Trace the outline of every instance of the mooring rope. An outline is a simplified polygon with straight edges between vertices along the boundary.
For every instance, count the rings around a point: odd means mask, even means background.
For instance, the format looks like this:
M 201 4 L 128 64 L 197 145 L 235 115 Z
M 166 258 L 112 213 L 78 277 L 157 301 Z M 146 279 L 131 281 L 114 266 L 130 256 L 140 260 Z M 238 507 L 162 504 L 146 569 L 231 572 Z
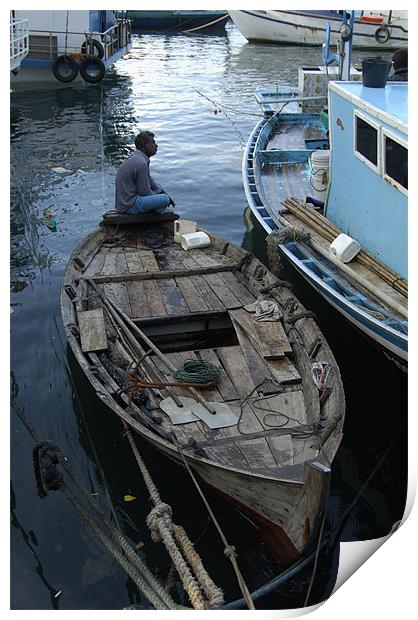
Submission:
M 65 458 L 61 454 L 58 447 L 51 441 L 41 442 L 35 431 L 30 425 L 25 416 L 14 400 L 12 398 L 11 406 L 22 422 L 26 429 L 35 441 L 36 445 L 33 451 L 37 487 L 41 497 L 45 497 L 47 491 L 54 490 L 61 490 L 65 496 L 80 513 L 93 532 L 128 574 L 150 603 L 157 609 L 189 609 L 177 604 L 154 576 L 125 537 L 108 519 L 100 505 L 96 502 L 70 469 Z M 95 512 L 98 523 L 89 515 L 74 496 L 64 481 L 62 474 L 57 468 L 59 464 L 74 483 L 88 504 Z M 106 526 L 111 536 L 104 532 L 102 526 Z
M 140 454 L 127 423 L 123 422 L 124 429 L 154 506 L 147 518 L 147 523 L 151 531 L 152 539 L 156 542 L 163 541 L 180 577 L 184 587 L 195 609 L 218 608 L 222 605 L 224 600 L 222 590 L 212 581 L 184 529 L 172 522 L 172 511 L 170 506 L 162 501 L 157 488 Z M 184 558 L 186 558 L 195 575 L 193 576 Z M 206 597 L 206 601 L 202 594 L 202 590 Z
M 221 369 L 217 366 L 206 360 L 186 359 L 173 374 L 174 378 L 179 380 L 184 383 L 191 382 L 195 384 L 200 384 L 215 383 L 219 380 L 221 373 Z

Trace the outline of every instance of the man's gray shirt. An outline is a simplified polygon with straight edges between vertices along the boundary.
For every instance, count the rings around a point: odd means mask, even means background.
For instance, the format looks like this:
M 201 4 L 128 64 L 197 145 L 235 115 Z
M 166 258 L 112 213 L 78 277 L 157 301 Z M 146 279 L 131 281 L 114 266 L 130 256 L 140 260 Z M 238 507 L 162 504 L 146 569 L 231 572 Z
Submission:
M 149 158 L 142 150 L 136 150 L 121 166 L 118 171 L 116 178 L 116 188 L 115 203 L 117 211 L 124 212 L 133 206 L 137 196 L 146 196 L 161 192 L 161 186 L 153 180 L 149 172 Z

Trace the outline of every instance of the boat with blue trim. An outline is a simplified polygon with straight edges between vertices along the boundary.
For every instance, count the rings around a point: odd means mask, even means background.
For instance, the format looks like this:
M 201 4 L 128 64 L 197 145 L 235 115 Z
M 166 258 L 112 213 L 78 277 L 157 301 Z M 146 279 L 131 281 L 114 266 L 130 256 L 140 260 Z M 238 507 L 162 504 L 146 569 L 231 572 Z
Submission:
M 328 88 L 328 114 L 311 104 L 319 103 L 312 97 L 298 99 L 294 94 L 259 93 L 257 97 L 265 111 L 264 116 L 253 129 L 244 152 L 242 169 L 245 192 L 250 208 L 267 233 L 276 232 L 268 238 L 268 243 L 298 271 L 310 285 L 353 325 L 379 345 L 387 355 L 405 369 L 407 365 L 408 331 L 407 312 L 408 292 L 407 273 L 408 123 L 408 82 L 388 82 L 380 88 L 366 86 L 362 81 L 329 81 Z M 299 112 L 283 112 L 284 108 L 289 102 L 299 106 Z M 275 113 L 274 105 L 281 107 Z
M 301 11 L 291 10 L 287 11 L 271 10 L 248 10 L 242 11 L 234 10 L 229 12 L 232 20 L 243 35 L 249 41 L 274 43 L 288 45 L 304 45 L 321 46 L 324 39 L 325 31 L 327 21 L 331 24 L 331 42 L 333 46 L 338 42 L 342 11 L 332 10 L 307 10 Z M 408 12 L 391 10 L 358 10 L 354 12 L 356 32 L 354 43 L 355 47 L 366 48 L 396 49 L 408 45 Z
M 103 10 L 60 10 L 56 11 L 36 10 L 13 10 L 13 19 L 27 20 L 29 33 L 29 51 L 18 67 L 11 71 L 11 85 L 26 83 L 60 83 L 69 84 L 76 81 L 94 84 L 101 82 L 108 68 L 131 49 L 131 23 L 126 17 L 118 15 L 117 11 Z

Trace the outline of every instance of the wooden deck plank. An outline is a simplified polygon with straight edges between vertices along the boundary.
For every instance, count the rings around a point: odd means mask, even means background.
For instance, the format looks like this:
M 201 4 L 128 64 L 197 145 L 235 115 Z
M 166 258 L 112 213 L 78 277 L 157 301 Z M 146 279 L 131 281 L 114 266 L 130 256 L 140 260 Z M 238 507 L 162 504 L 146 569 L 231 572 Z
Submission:
M 194 285 L 204 299 L 206 304 L 211 311 L 221 310 L 225 310 L 225 306 L 220 300 L 214 293 L 202 275 L 195 275 L 190 277 Z
M 162 279 L 158 281 L 159 289 L 166 308 L 167 314 L 170 315 L 177 315 L 189 313 L 189 309 L 179 288 L 178 288 L 174 279 Z
M 241 399 L 245 398 L 255 387 L 252 377 L 244 356 L 239 346 L 234 346 L 230 347 L 217 348 L 217 353 L 222 363 Z
M 153 251 L 147 250 L 149 251 L 142 250 L 140 253 L 140 257 L 143 265 L 146 272 L 152 272 L 159 271 L 159 266 Z
M 129 299 L 126 283 L 122 282 L 115 282 L 113 283 L 106 283 L 102 284 L 104 294 L 120 309 L 130 316 L 132 316 L 132 312 Z
M 191 312 L 195 312 L 209 310 L 209 309 L 204 299 L 194 285 L 190 277 L 185 275 L 184 277 L 177 277 L 175 280 Z
M 93 276 L 100 275 L 102 271 L 107 253 L 101 251 L 96 254 L 90 263 L 85 271 L 84 270 L 83 276 L 89 278 Z
M 154 317 L 157 316 L 166 316 L 166 310 L 164 302 L 157 281 L 153 280 L 145 280 L 141 282 L 143 282 L 144 290 L 144 294 L 149 303 L 150 315 Z
M 230 313 L 241 348 L 244 355 L 254 383 L 256 386 L 267 380 L 274 381 L 274 377 L 270 370 L 266 361 L 260 356 L 255 347 L 252 340 L 249 337 L 246 332 L 234 318 L 234 312 Z
M 105 256 L 104 264 L 101 273 L 102 277 L 103 276 L 113 275 L 117 273 L 116 270 L 117 257 L 116 253 L 112 253 L 108 251 Z
M 128 292 L 129 300 L 131 308 L 132 316 L 136 318 L 147 317 L 149 316 L 151 312 L 150 307 L 147 296 L 145 293 L 144 283 L 140 281 L 131 281 L 126 283 L 126 287 Z
M 222 370 L 219 380 L 217 384 L 217 388 L 225 401 L 235 400 L 238 399 L 238 394 L 232 382 L 227 373 L 224 369 L 221 362 L 214 349 L 203 349 L 198 352 L 201 358 L 221 368 Z
M 212 290 L 221 301 L 226 308 L 234 309 L 232 308 L 238 308 L 242 306 L 242 304 L 229 289 L 221 279 L 219 274 L 207 274 L 203 276 L 206 281 L 209 285 Z
M 229 271 L 230 272 L 223 272 L 219 274 L 220 279 L 225 283 L 228 288 L 236 298 L 240 301 L 242 305 L 246 305 L 254 302 L 255 298 L 253 294 L 237 279 L 236 274 Z
M 269 359 L 267 360 L 269 368 L 275 379 L 279 382 L 285 384 L 293 383 L 297 383 L 301 381 L 301 377 L 298 371 L 291 361 L 286 357 L 279 359 Z
M 144 266 L 142 263 L 141 258 L 139 252 L 126 252 L 125 254 L 129 273 L 133 273 L 144 272 L 145 270 Z

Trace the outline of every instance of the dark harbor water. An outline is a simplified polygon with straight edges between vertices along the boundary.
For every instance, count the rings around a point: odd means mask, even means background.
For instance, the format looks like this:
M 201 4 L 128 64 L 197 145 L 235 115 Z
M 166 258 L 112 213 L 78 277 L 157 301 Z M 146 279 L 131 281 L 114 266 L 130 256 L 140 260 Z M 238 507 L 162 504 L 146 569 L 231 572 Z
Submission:
M 101 405 L 67 350 L 60 317 L 59 296 L 64 267 L 74 246 L 97 225 L 103 213 L 113 207 L 114 183 L 117 168 L 131 151 L 135 134 L 143 128 L 154 131 L 159 145 L 158 155 L 152 160 L 152 173 L 173 197 L 182 218 L 198 220 L 199 224 L 263 257 L 264 234 L 252 224 L 246 205 L 241 176 L 241 157 L 244 144 L 260 113 L 252 94 L 258 89 L 297 87 L 297 66 L 320 63 L 320 49 L 250 45 L 231 27 L 224 36 L 144 35 L 135 37 L 132 51 L 111 70 L 99 87 L 43 87 L 11 93 L 11 364 L 12 396 L 40 440 L 54 440 L 80 480 L 110 514 L 112 505 L 125 532 L 138 544 L 150 568 L 165 581 L 170 563 L 163 547 L 152 542 L 144 520 L 150 509 L 149 497 L 118 421 Z M 328 508 L 327 530 L 337 525 L 378 463 L 382 464 L 351 509 L 342 533 L 342 540 L 362 540 L 385 536 L 403 513 L 407 481 L 407 377 L 346 324 L 302 283 L 290 268 L 286 274 L 305 306 L 314 311 L 339 363 L 345 387 L 347 406 L 344 440 L 334 465 Z M 82 517 L 59 491 L 40 499 L 37 494 L 32 461 L 33 439 L 12 410 L 11 423 L 11 608 L 23 610 L 59 609 L 102 610 L 121 609 L 140 600 L 131 581 L 83 523 Z M 140 447 L 163 499 L 173 506 L 176 522 L 185 526 L 215 581 L 224 589 L 227 600 L 241 598 L 216 531 L 188 477 L 147 446 Z M 240 568 L 252 591 L 279 574 L 281 568 L 268 557 L 249 521 L 219 499 L 208 495 L 229 541 L 236 546 Z M 260 609 L 296 608 L 304 603 L 311 574 L 311 568 L 256 604 Z M 338 564 L 338 546 L 333 553 L 321 556 L 309 603 L 321 601 L 332 591 Z M 54 215 L 56 230 L 48 226 L 47 210 Z M 127 494 L 138 498 L 128 503 L 123 499 Z

